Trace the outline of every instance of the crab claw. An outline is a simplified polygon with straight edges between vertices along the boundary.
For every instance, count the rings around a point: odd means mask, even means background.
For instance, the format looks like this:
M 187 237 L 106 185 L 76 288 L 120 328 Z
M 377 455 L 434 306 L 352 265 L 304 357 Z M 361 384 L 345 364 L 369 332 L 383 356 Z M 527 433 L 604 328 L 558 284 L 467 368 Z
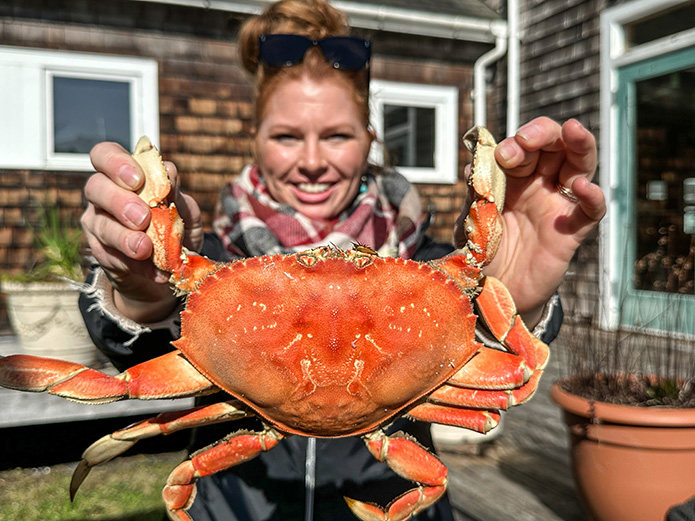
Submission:
M 468 179 L 470 205 L 469 212 L 463 221 L 459 219 L 456 224 L 455 234 L 458 243 L 465 239 L 465 245 L 451 255 L 462 256 L 467 264 L 476 268 L 482 268 L 494 258 L 501 240 L 503 228 L 501 215 L 504 205 L 506 189 L 506 177 L 494 158 L 496 143 L 489 131 L 483 127 L 475 126 L 464 135 L 464 143 L 471 152 L 473 157 L 470 175 Z
M 475 126 L 465 133 L 463 140 L 465 145 L 473 156 L 472 169 L 470 182 L 475 192 L 482 195 L 488 200 L 495 203 L 499 211 L 503 210 L 506 193 L 506 177 L 494 158 L 494 152 L 497 145 L 492 135 L 485 127 Z
M 142 136 L 138 141 L 134 149 L 133 157 L 140 166 L 146 175 L 142 187 L 137 191 L 138 196 L 152 208 L 157 206 L 164 201 L 170 191 L 171 187 L 167 172 L 163 164 L 160 154 L 156 148 L 151 142 L 147 136 Z
M 160 269 L 171 274 L 170 282 L 182 293 L 189 293 L 195 290 L 199 282 L 217 269 L 217 264 L 207 258 L 188 251 L 183 246 L 185 227 L 174 203 L 167 205 L 165 200 L 171 189 L 171 184 L 159 152 L 145 135 L 138 140 L 133 156 L 145 174 L 145 180 L 137 195 L 151 207 L 151 222 L 146 232 L 153 244 L 153 262 Z

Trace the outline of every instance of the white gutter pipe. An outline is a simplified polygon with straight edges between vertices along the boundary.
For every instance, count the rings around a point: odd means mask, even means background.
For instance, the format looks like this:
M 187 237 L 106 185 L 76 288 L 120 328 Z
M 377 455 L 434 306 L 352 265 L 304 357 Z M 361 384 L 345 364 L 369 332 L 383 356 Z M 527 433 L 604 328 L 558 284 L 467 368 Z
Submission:
M 508 0 L 507 5 L 508 40 L 507 75 L 507 130 L 506 135 L 511 136 L 515 134 L 519 126 L 520 110 L 520 48 L 519 25 L 519 11 L 518 0 Z
M 487 125 L 486 84 L 486 71 L 488 67 L 507 53 L 507 93 L 506 136 L 515 135 L 519 125 L 520 103 L 520 66 L 518 8 L 518 0 L 507 0 L 507 24 L 493 28 L 493 33 L 496 37 L 496 44 L 492 50 L 478 58 L 474 65 L 474 125 Z
M 474 88 L 473 92 L 474 106 L 474 125 L 487 125 L 486 94 L 486 73 L 487 67 L 505 55 L 507 48 L 507 24 L 494 26 L 493 33 L 496 38 L 494 48 L 481 56 L 477 59 L 474 65 Z

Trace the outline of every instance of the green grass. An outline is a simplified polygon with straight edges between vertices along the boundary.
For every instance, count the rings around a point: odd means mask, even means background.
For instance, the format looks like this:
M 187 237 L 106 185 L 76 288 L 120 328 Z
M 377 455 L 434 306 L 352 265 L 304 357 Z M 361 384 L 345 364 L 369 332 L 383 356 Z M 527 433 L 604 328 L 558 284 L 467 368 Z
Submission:
M 165 518 L 161 492 L 168 475 L 185 457 L 184 451 L 157 455 L 142 455 L 120 458 L 93 469 L 79 490 L 72 504 L 69 499 L 69 482 L 76 464 L 64 464 L 36 469 L 15 469 L 0 472 L 0 521 L 161 521 Z

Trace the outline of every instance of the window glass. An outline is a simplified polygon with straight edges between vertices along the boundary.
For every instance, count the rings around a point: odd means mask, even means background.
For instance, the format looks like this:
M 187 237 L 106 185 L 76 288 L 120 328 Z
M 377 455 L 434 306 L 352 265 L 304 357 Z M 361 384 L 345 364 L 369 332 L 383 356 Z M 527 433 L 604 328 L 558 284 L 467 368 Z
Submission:
M 459 108 L 457 87 L 416 84 L 373 80 L 370 85 L 372 126 L 377 136 L 370 153 L 370 160 L 376 164 L 395 166 L 401 174 L 414 183 L 435 183 L 452 184 L 458 180 L 458 159 L 459 145 L 458 126 Z
M 636 258 L 633 278 L 636 289 L 669 293 L 694 294 L 693 242 L 695 235 L 695 122 L 695 67 L 680 70 L 635 82 L 635 103 L 636 138 L 635 148 L 636 184 Z
M 53 76 L 53 99 L 54 153 L 87 154 L 95 144 L 104 141 L 114 141 L 129 149 L 131 141 L 130 101 L 130 82 L 125 82 Z
M 418 167 L 434 168 L 435 123 L 435 108 L 404 106 L 384 104 L 384 139 L 389 161 L 395 166 Z
M 695 1 L 691 1 L 683 5 L 666 11 L 662 11 L 652 16 L 626 25 L 626 43 L 631 47 L 639 45 L 683 31 L 695 28 Z

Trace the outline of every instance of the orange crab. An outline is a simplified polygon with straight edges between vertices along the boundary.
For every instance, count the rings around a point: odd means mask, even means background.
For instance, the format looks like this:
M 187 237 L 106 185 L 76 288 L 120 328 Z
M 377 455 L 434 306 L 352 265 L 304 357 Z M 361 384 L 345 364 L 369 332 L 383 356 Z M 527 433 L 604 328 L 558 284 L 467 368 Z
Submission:
M 358 245 L 348 252 L 327 246 L 292 255 L 265 256 L 218 264 L 181 248 L 183 225 L 174 205 L 163 204 L 170 187 L 158 151 L 143 137 L 134 155 L 146 173 L 147 183 L 139 195 L 152 206 L 152 222 L 148 231 L 155 246 L 154 263 L 169 273 L 175 289 L 189 295 L 181 323 L 181 336 L 172 352 L 129 369 L 113 377 L 75 363 L 20 355 L 0 359 L 0 386 L 53 394 L 80 402 L 102 403 L 123 399 L 157 399 L 196 396 L 221 391 L 231 394 L 234 400 L 158 416 L 103 437 L 86 450 L 71 483 L 72 497 L 91 467 L 119 455 L 141 439 L 182 429 L 257 415 L 266 426 L 262 432 L 233 434 L 191 456 L 172 472 L 162 493 L 170 519 L 190 521 L 187 511 L 195 497 L 196 479 L 241 463 L 273 447 L 288 435 L 319 437 L 361 436 L 374 457 L 417 485 L 394 500 L 385 508 L 346 498 L 351 510 L 362 520 L 403 520 L 437 501 L 446 492 L 447 468 L 433 455 L 408 436 L 387 436 L 381 429 L 400 416 L 487 432 L 499 423 L 499 411 L 527 400 L 535 391 L 548 357 L 548 347 L 525 328 L 504 285 L 480 271 L 496 253 L 502 229 L 501 210 L 505 191 L 504 175 L 494 161 L 494 141 L 485 128 L 475 127 L 463 138 L 475 155 L 469 183 L 473 200 L 465 225 L 468 244 L 443 259 L 424 263 L 378 256 L 370 248 Z M 487 348 L 476 342 L 474 304 L 490 330 L 508 351 Z

